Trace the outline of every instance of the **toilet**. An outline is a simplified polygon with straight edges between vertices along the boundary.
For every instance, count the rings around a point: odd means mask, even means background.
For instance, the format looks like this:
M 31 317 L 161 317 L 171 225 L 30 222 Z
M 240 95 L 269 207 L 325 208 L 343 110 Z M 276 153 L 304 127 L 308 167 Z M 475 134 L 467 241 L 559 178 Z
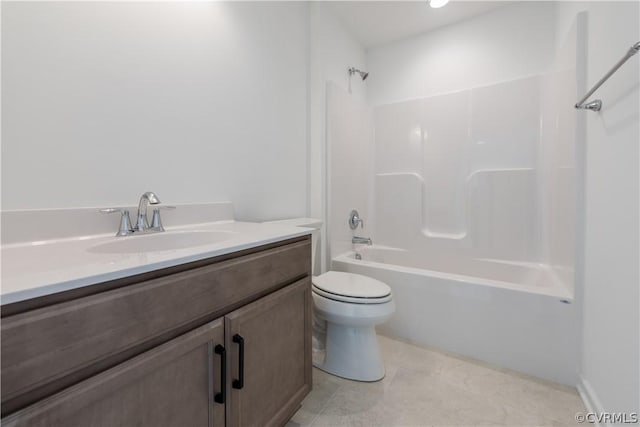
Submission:
M 375 330 L 375 326 L 389 320 L 395 311 L 395 307 L 389 286 L 382 282 L 363 275 L 334 271 L 330 271 L 312 278 L 312 294 L 314 306 L 313 349 L 313 364 L 318 368 L 333 375 L 357 381 L 378 381 L 384 377 L 385 370 Z M 317 265 L 316 258 L 319 254 L 321 221 L 313 218 L 300 218 L 272 222 L 282 224 L 312 228 L 312 272 L 316 272 Z

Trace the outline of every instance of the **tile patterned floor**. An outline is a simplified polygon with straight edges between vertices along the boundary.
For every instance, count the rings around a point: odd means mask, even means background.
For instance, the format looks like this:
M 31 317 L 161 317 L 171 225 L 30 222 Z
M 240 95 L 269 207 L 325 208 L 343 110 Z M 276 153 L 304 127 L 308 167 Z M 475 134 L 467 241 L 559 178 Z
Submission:
M 577 425 L 574 419 L 575 413 L 587 411 L 575 389 L 554 384 L 508 371 L 498 370 L 478 363 L 380 336 L 380 342 L 386 366 L 386 376 L 382 381 L 374 383 L 361 383 L 334 377 L 314 368 L 314 388 L 286 427 L 309 426 L 318 427 L 363 426 L 556 426 Z

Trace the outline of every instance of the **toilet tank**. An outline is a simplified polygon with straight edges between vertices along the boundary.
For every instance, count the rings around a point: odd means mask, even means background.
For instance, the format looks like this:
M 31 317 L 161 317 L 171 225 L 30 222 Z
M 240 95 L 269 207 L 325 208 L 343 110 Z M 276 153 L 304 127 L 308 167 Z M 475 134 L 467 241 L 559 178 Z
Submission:
M 320 267 L 320 262 L 319 258 L 321 253 L 320 246 L 321 239 L 320 238 L 320 231 L 323 223 L 322 220 L 315 218 L 293 218 L 284 220 L 268 221 L 267 223 L 281 224 L 283 225 L 303 227 L 313 229 L 312 236 L 312 275 L 317 275 L 321 272 L 317 271 Z

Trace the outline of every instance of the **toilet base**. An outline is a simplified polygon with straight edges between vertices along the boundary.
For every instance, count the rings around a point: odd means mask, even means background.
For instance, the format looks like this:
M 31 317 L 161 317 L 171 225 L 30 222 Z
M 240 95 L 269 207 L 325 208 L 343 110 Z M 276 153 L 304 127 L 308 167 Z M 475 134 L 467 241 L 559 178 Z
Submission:
M 385 375 L 385 370 L 374 326 L 349 326 L 327 322 L 324 361 L 314 361 L 314 366 L 328 373 L 344 378 L 359 381 L 372 382 L 381 380 Z

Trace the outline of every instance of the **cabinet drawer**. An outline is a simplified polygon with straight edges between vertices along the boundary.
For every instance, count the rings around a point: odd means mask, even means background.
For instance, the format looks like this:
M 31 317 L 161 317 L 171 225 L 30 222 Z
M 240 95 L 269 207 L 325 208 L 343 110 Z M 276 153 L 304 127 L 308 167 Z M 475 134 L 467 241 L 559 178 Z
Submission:
M 88 377 L 202 324 L 310 273 L 310 241 L 302 241 L 108 291 L 7 317 L 2 321 L 2 411 L 3 415 Z

